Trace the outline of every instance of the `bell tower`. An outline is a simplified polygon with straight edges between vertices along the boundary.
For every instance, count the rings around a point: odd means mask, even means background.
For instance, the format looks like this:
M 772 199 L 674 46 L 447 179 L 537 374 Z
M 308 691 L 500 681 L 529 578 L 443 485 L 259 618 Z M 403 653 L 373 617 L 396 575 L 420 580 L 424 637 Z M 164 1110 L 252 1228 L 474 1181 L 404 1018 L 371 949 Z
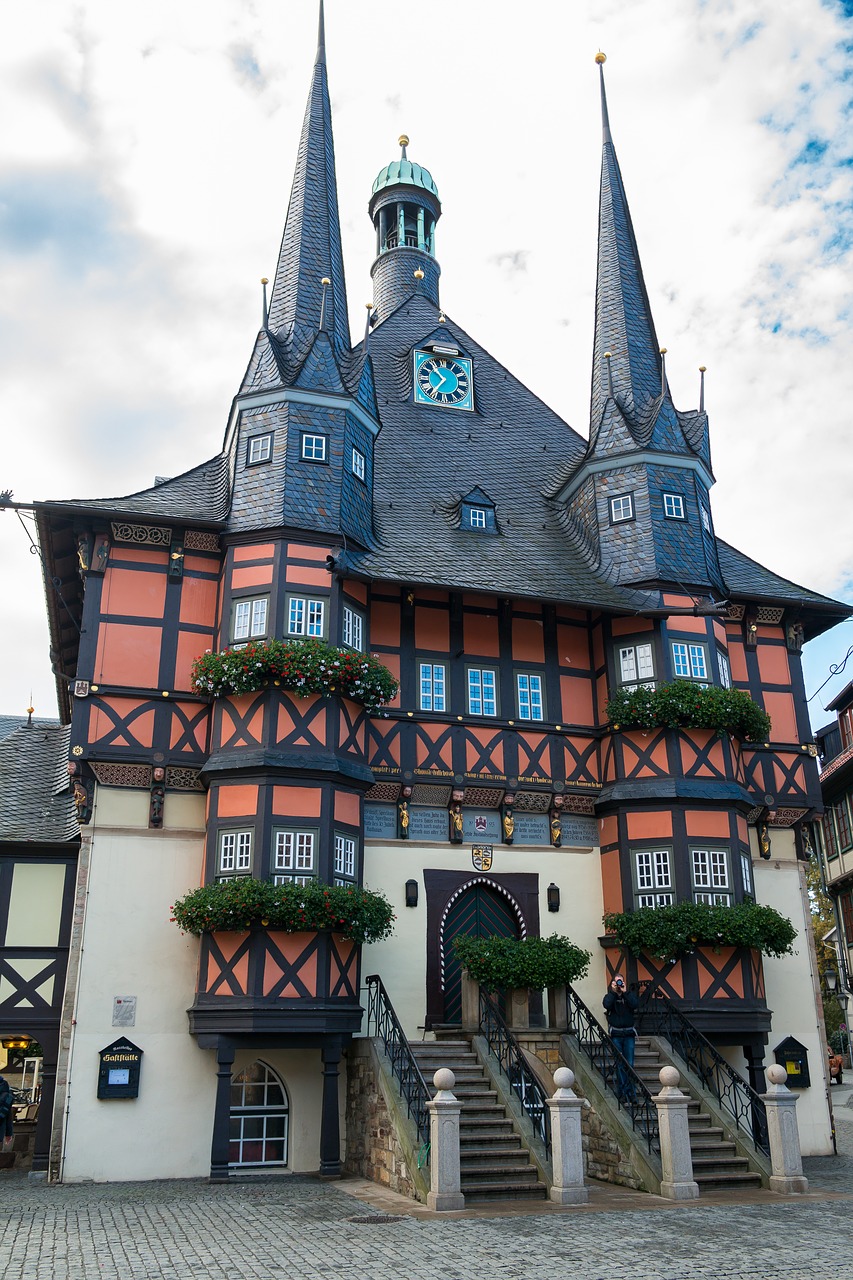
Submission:
M 401 158 L 382 169 L 373 184 L 369 212 L 375 228 L 377 256 L 370 271 L 374 284 L 374 302 L 378 322 L 384 320 L 416 291 L 439 306 L 438 284 L 440 268 L 435 256 L 435 229 L 442 212 L 438 192 L 430 172 L 407 158 L 408 136 L 400 135 Z

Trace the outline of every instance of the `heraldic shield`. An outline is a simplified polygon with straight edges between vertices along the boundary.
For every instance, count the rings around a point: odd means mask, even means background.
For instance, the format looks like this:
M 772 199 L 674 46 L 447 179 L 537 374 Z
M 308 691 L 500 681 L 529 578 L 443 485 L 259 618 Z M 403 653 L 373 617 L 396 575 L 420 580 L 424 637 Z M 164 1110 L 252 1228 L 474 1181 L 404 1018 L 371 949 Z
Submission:
M 479 871 L 488 871 L 491 869 L 493 860 L 493 846 L 479 845 L 472 846 L 472 860 L 474 868 Z

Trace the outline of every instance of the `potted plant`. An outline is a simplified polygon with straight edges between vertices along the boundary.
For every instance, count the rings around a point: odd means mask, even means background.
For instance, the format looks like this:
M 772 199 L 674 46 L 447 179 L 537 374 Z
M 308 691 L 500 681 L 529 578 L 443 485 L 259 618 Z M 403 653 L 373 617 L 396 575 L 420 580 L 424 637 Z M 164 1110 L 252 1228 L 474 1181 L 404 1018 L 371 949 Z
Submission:
M 567 938 L 554 934 L 549 937 L 530 937 L 523 939 L 462 935 L 455 937 L 453 945 L 463 969 L 463 976 L 490 991 L 503 990 L 506 994 L 510 1024 L 517 1027 L 527 1027 L 529 1023 L 529 994 L 530 990 L 557 992 L 587 974 L 591 958 L 590 953 L 574 944 Z M 551 1002 L 552 1006 L 560 1007 L 559 994 Z

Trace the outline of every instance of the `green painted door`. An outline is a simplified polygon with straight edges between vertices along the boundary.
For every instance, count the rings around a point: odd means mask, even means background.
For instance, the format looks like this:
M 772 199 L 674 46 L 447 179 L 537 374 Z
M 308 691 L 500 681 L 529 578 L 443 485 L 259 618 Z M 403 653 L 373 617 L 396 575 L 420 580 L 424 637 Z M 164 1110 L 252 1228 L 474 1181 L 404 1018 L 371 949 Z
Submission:
M 452 945 L 454 938 L 460 934 L 482 936 L 517 937 L 519 932 L 517 921 L 511 905 L 502 895 L 485 885 L 475 885 L 465 892 L 452 904 L 446 918 L 442 941 L 444 978 L 444 1019 L 446 1023 L 460 1023 L 462 1010 L 461 997 L 461 969 Z

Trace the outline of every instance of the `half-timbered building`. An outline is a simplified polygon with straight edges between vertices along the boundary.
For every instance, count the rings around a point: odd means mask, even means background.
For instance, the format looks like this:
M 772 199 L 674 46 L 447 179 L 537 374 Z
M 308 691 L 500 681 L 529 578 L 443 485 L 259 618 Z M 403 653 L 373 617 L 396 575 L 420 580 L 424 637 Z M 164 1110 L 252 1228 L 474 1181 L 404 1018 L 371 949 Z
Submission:
M 320 37 L 281 247 L 263 323 L 233 402 L 221 450 L 192 470 L 121 498 L 42 502 L 38 511 L 57 684 L 80 811 L 87 898 L 64 1129 L 65 1177 L 189 1176 L 250 1166 L 339 1171 L 347 1121 L 341 1077 L 350 1040 L 362 1031 L 361 976 L 379 972 L 409 1036 L 460 1019 L 460 977 L 451 944 L 456 933 L 563 934 L 594 951 L 593 971 L 581 988 L 595 1007 L 622 953 L 601 943 L 603 912 L 692 900 L 734 904 L 749 895 L 780 908 L 802 932 L 798 955 L 767 964 L 753 951 L 703 948 L 669 966 L 628 961 L 630 979 L 654 978 L 756 1085 L 768 1046 L 792 1034 L 822 1062 L 808 949 L 803 829 L 821 806 L 817 769 L 803 692 L 801 644 L 847 615 L 847 608 L 776 574 L 715 536 L 707 413 L 673 405 L 601 88 L 604 128 L 589 434 L 580 435 L 488 353 L 440 301 L 439 192 L 434 177 L 403 149 L 374 179 L 368 207 L 375 237 L 374 302 L 364 340 L 354 344 L 349 332 L 321 7 Z M 338 936 L 263 929 L 183 937 L 169 920 L 173 899 L 200 884 L 243 874 L 361 884 L 387 893 L 398 915 L 392 939 L 360 950 Z M 348 698 L 269 688 L 212 699 L 192 689 L 189 668 L 199 653 L 269 639 L 317 639 L 377 655 L 401 681 L 396 700 L 379 715 Z M 743 743 L 707 730 L 623 730 L 603 710 L 615 689 L 677 679 L 746 690 L 772 717 L 772 741 Z M 115 999 L 134 996 L 134 1022 L 119 1024 L 145 1057 L 136 1101 L 97 1100 L 98 1055 L 115 1037 Z M 830 1126 L 820 1088 L 799 1107 L 804 1150 L 827 1150 Z

